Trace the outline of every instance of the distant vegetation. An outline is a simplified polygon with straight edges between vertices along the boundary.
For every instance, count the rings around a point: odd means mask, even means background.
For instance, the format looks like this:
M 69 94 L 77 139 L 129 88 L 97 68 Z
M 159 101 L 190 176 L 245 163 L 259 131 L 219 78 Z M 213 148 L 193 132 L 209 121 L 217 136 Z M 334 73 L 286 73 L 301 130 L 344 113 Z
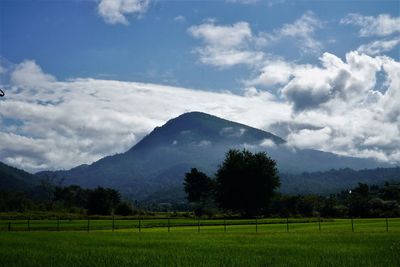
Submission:
M 267 217 L 308 217 L 312 216 L 335 217 L 393 217 L 400 216 L 400 168 L 384 168 L 355 171 L 350 169 L 334 170 L 325 172 L 307 173 L 296 175 L 278 174 L 275 162 L 263 152 L 252 153 L 248 151 L 231 150 L 226 155 L 214 177 L 210 178 L 207 174 L 196 168 L 187 173 L 183 187 L 167 187 L 151 195 L 146 200 L 136 201 L 134 196 L 123 197 L 118 190 L 100 187 L 89 189 L 76 185 L 62 186 L 62 181 L 49 175 L 42 179 L 26 172 L 0 163 L 0 212 L 17 212 L 26 213 L 38 211 L 52 213 L 73 213 L 81 216 L 92 215 L 133 215 L 151 211 L 174 212 L 193 212 L 197 216 L 217 217 L 222 215 L 250 217 L 256 215 Z M 318 186 L 324 182 L 332 187 L 330 192 L 321 190 L 320 193 L 308 193 L 318 191 Z M 299 192 L 294 194 L 286 191 L 287 186 L 292 186 L 292 191 Z M 353 185 L 344 190 L 343 184 Z M 375 185 L 374 181 L 381 181 Z M 185 190 L 187 195 L 185 200 Z
M 46 182 L 42 182 L 42 184 L 24 193 L 20 192 L 0 191 L 0 212 L 25 212 L 37 210 L 48 211 L 56 211 L 70 213 L 76 213 L 92 215 L 109 215 L 113 214 L 122 215 L 132 215 L 134 212 L 133 206 L 130 202 L 121 200 L 120 194 L 117 190 L 99 187 L 94 189 L 85 189 L 75 185 L 66 187 L 56 186 Z
M 308 194 L 312 194 L 327 195 L 334 194 L 344 189 L 350 189 L 356 187 L 359 183 L 370 184 L 383 185 L 385 181 L 392 183 L 400 183 L 400 167 L 395 167 L 393 168 L 380 168 L 372 169 L 354 170 L 349 168 L 339 169 L 332 169 L 327 171 L 311 172 L 304 172 L 300 174 L 296 174 L 280 173 L 281 183 L 282 184 L 280 192 L 292 195 L 299 194 L 303 195 Z
M 381 187 L 375 185 L 371 186 L 361 183 L 351 190 L 345 190 L 338 194 L 332 194 L 328 197 L 314 194 L 292 196 L 281 194 L 276 194 L 275 190 L 280 184 L 275 162 L 264 153 L 252 153 L 248 151 L 230 150 L 226 155 L 225 160 L 219 168 L 213 180 L 203 173 L 194 168 L 186 174 L 184 186 L 188 201 L 192 203 L 196 215 L 211 214 L 219 209 L 223 212 L 239 213 L 245 216 L 258 215 L 287 217 L 298 216 L 310 217 L 314 216 L 333 217 L 393 217 L 400 216 L 400 184 L 394 184 L 386 183 Z

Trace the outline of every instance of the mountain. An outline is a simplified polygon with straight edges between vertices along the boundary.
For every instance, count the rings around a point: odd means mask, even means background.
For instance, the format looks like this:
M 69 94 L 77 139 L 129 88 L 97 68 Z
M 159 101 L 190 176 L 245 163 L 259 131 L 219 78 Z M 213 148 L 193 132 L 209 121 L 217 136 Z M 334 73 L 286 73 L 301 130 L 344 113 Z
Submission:
M 106 186 L 118 189 L 125 195 L 140 199 L 157 192 L 176 187 L 181 187 L 185 172 L 194 166 L 212 176 L 224 158 L 226 152 L 232 148 L 242 149 L 246 148 L 253 151 L 265 151 L 278 162 L 278 167 L 281 173 L 297 174 L 306 171 L 311 172 L 350 167 L 354 169 L 373 168 L 385 165 L 370 159 L 363 159 L 339 156 L 334 154 L 315 150 L 302 150 L 290 148 L 285 144 L 285 140 L 268 132 L 207 114 L 198 112 L 189 112 L 169 121 L 161 127 L 157 127 L 133 147 L 124 153 L 106 157 L 97 161 L 90 165 L 82 165 L 67 171 L 45 172 L 38 173 L 39 176 L 52 175 L 64 180 L 64 185 L 77 184 L 84 187 Z
M 40 183 L 40 178 L 35 175 L 31 174 L 20 169 L 15 168 L 7 165 L 1 162 L 0 163 L 0 189 L 5 189 L 11 191 L 26 191 L 32 188 Z

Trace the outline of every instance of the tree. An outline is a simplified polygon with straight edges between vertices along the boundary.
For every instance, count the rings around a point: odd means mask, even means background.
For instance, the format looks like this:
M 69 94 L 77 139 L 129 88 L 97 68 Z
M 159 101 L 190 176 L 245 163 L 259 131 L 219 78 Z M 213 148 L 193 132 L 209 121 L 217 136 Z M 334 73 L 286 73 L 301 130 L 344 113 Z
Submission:
M 209 195 L 212 181 L 211 180 L 207 175 L 199 171 L 195 168 L 192 168 L 191 171 L 185 174 L 184 185 L 184 189 L 187 195 L 187 198 L 189 202 L 200 202 L 206 198 Z
M 125 201 L 120 203 L 116 206 L 115 211 L 114 213 L 118 215 L 126 216 L 134 214 L 133 213 L 133 208 L 131 203 Z
M 229 210 L 242 213 L 246 215 L 256 215 L 263 211 L 268 207 L 275 190 L 280 184 L 276 162 L 269 157 L 264 152 L 252 153 L 246 150 L 241 151 L 237 150 L 229 150 L 224 161 L 216 173 L 216 201 L 222 209 Z
M 213 193 L 213 181 L 205 174 L 199 171 L 195 168 L 192 168 L 191 171 L 185 174 L 184 185 L 184 189 L 187 195 L 187 199 L 191 204 L 194 209 L 194 211 L 197 216 L 201 216 L 205 213 L 212 214 L 211 210 L 214 208 Z
M 117 205 L 119 204 L 120 200 L 118 191 L 117 191 L 113 189 L 107 189 L 100 187 L 99 187 L 90 192 L 88 199 L 87 207 L 88 211 L 88 214 L 107 215 L 111 214 L 112 209 Z

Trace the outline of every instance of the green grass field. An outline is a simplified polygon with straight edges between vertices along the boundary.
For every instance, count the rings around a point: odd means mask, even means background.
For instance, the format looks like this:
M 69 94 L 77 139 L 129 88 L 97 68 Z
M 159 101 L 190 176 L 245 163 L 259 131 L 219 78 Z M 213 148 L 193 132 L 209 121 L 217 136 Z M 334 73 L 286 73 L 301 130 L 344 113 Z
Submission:
M 32 230 L 30 231 L 42 230 L 55 231 L 59 230 L 61 231 L 82 230 L 86 231 L 89 223 L 90 230 L 110 230 L 114 227 L 116 229 L 133 229 L 141 227 L 141 228 L 168 227 L 168 225 L 171 227 L 196 226 L 200 223 L 201 226 L 213 226 L 218 225 L 222 226 L 226 224 L 228 227 L 232 225 L 256 225 L 256 220 L 254 219 L 234 219 L 230 220 L 218 219 L 202 219 L 200 220 L 192 218 L 173 218 L 169 219 L 153 218 L 146 218 L 144 219 L 116 219 L 113 223 L 113 219 L 91 219 L 90 221 L 79 219 L 68 220 L 64 219 L 56 220 L 58 219 L 34 220 L 23 219 L 11 220 L 0 220 L 0 231 L 25 231 Z M 265 218 L 263 219 L 258 219 L 257 224 L 286 224 L 286 219 L 278 218 Z M 292 224 L 318 222 L 318 218 L 293 218 L 288 220 Z M 324 219 L 321 223 L 332 222 L 334 221 L 330 219 Z M 382 221 L 382 225 L 386 223 Z
M 386 232 L 386 224 L 384 219 L 358 219 L 354 221 L 354 234 L 352 230 L 350 220 L 332 220 L 321 224 L 321 232 L 319 232 L 318 222 L 291 223 L 287 232 L 286 224 L 270 222 L 281 222 L 281 219 L 270 220 L 269 224 L 257 225 L 257 234 L 255 225 L 228 225 L 225 233 L 223 225 L 206 226 L 202 225 L 199 234 L 197 226 L 188 226 L 172 227 L 168 233 L 166 227 L 152 227 L 142 228 L 140 234 L 137 228 L 112 231 L 108 230 L 82 231 L 36 231 L 28 232 L 22 231 L 0 232 L 0 266 L 195 266 L 364 266 L 400 266 L 400 219 L 389 219 L 389 232 Z

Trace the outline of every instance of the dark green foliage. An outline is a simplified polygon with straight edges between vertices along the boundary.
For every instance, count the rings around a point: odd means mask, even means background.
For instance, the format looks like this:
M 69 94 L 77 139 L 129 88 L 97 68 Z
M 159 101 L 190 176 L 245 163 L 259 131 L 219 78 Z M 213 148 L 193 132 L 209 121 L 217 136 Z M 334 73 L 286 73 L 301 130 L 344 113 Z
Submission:
M 350 191 L 346 196 L 346 192 L 342 192 L 341 196 L 349 208 L 349 215 L 359 217 L 379 217 L 383 216 L 387 217 L 400 216 L 400 202 L 397 197 L 400 193 L 400 184 L 391 184 L 387 183 L 381 189 L 377 186 L 373 186 L 369 187 L 367 184 L 363 184 L 359 183 L 357 187 Z M 392 198 L 388 198 L 389 195 Z
M 119 215 L 125 216 L 132 215 L 133 213 L 133 208 L 131 203 L 129 202 L 123 201 L 117 205 L 115 209 L 114 214 Z
M 91 215 L 108 215 L 112 213 L 113 208 L 117 206 L 120 202 L 120 198 L 119 194 L 116 190 L 103 188 L 101 187 L 97 187 L 99 188 L 94 189 L 89 195 L 87 203 L 87 213 Z
M 397 197 L 400 195 L 400 184 L 392 184 L 386 183 L 382 188 L 375 185 L 369 186 L 365 184 L 360 184 L 356 187 L 350 190 L 343 191 L 337 194 L 333 194 L 328 197 L 313 195 L 300 195 L 292 196 L 279 194 L 275 196 L 271 204 L 268 214 L 272 216 L 297 216 L 308 217 L 312 216 L 333 217 L 396 217 L 400 216 L 400 202 Z
M 305 172 L 301 174 L 296 174 L 280 173 L 281 183 L 282 185 L 280 191 L 285 194 L 315 194 L 326 195 L 328 196 L 333 193 L 336 193 L 347 188 L 357 187 L 358 183 L 371 184 L 377 184 L 382 185 L 384 181 L 400 182 L 400 167 L 396 167 L 394 168 L 382 168 L 370 169 L 356 170 L 348 168 L 340 169 L 333 169 L 328 171 L 318 172 Z
M 84 189 L 79 186 L 75 185 L 70 185 L 72 186 L 64 187 L 55 187 L 54 194 L 54 201 L 58 203 L 63 207 L 67 209 L 70 209 L 74 207 L 85 207 L 88 200 L 88 197 L 92 190 L 88 189 Z
M 213 211 L 212 211 L 215 207 L 213 198 L 214 196 L 214 181 L 205 174 L 201 172 L 199 172 L 196 168 L 192 168 L 191 171 L 185 174 L 184 185 L 184 189 L 187 195 L 187 199 L 192 205 L 194 211 L 197 216 L 201 216 L 205 214 L 212 215 Z
M 275 161 L 268 157 L 266 153 L 260 152 L 254 154 L 246 150 L 241 151 L 237 150 L 229 150 L 224 161 L 216 173 L 216 201 L 222 209 L 243 213 L 247 215 L 255 215 L 265 210 L 268 206 L 275 190 L 280 185 L 278 173 Z
M 212 188 L 212 182 L 210 178 L 205 174 L 201 172 L 199 172 L 196 168 L 192 168 L 191 171 L 185 174 L 184 185 L 184 189 L 187 195 L 187 200 L 190 202 L 200 202 L 202 201 L 209 195 Z
M 0 210 L 1 212 L 5 212 L 14 211 L 23 212 L 27 210 L 35 208 L 35 205 L 33 201 L 26 196 L 26 194 L 19 192 L 14 192 L 0 191 Z

